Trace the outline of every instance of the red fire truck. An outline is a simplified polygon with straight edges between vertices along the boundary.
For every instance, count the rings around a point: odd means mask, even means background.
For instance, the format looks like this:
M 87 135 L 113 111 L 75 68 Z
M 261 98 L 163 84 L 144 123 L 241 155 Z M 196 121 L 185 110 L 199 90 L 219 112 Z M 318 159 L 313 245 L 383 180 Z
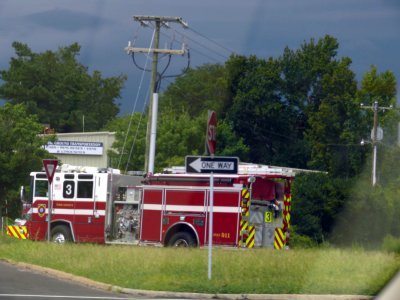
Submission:
M 165 172 L 148 176 L 123 175 L 112 169 L 82 168 L 63 165 L 55 174 L 52 183 L 52 202 L 50 218 L 50 240 L 61 243 L 67 241 L 78 242 L 141 244 L 152 244 L 170 246 L 204 246 L 208 244 L 210 208 L 210 191 L 213 191 L 213 244 L 237 247 L 268 247 L 280 249 L 287 245 L 289 237 L 291 196 L 290 189 L 294 174 L 292 169 L 240 163 L 237 174 L 214 174 L 214 187 L 210 189 L 210 174 L 187 174 L 183 168 L 177 167 L 165 170 Z M 45 172 L 31 172 L 30 194 L 25 201 L 23 218 L 17 221 L 18 225 L 26 227 L 29 238 L 35 240 L 44 240 L 48 238 L 48 182 Z

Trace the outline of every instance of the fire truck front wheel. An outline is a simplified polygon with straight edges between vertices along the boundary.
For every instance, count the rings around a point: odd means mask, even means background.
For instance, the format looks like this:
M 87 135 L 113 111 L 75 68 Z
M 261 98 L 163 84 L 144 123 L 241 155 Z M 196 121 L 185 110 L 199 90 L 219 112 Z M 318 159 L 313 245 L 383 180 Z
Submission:
M 70 231 L 66 226 L 62 225 L 57 225 L 59 226 L 55 226 L 51 231 L 51 241 L 55 242 L 56 243 L 63 244 L 67 242 L 72 242 L 72 237 Z
M 178 232 L 174 234 L 173 234 L 170 240 L 169 241 L 168 246 L 175 247 L 192 247 L 196 246 L 196 243 L 194 238 L 190 233 L 186 232 Z

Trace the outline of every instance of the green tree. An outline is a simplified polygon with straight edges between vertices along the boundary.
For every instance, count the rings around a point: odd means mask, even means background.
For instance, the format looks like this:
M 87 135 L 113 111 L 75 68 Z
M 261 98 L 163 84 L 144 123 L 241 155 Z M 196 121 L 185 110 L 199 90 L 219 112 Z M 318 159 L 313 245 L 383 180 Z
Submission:
M 357 174 L 360 170 L 365 158 L 365 152 L 360 146 L 360 141 L 363 131 L 361 119 L 361 111 L 355 96 L 357 91 L 354 73 L 349 68 L 351 61 L 347 58 L 343 58 L 342 60 L 334 64 L 331 70 L 321 77 L 319 106 L 317 111 L 309 112 L 308 117 L 309 128 L 306 132 L 306 138 L 309 142 L 311 146 L 311 158 L 309 165 L 315 168 L 328 171 L 335 176 L 342 176 L 351 177 Z
M 400 175 L 400 173 L 393 167 L 396 162 L 396 156 L 399 152 L 398 141 L 398 125 L 400 121 L 400 114 L 398 109 L 393 109 L 384 110 L 380 109 L 378 112 L 378 124 L 383 130 L 383 139 L 378 144 L 378 158 L 377 162 L 378 166 L 378 180 L 382 186 L 389 184 Z M 372 106 L 376 100 L 380 108 L 393 106 L 395 108 L 396 100 L 396 80 L 394 74 L 390 71 L 379 73 L 376 66 L 371 66 L 371 69 L 365 73 L 361 82 L 361 86 L 357 93 L 358 103 L 363 103 L 367 106 Z M 374 114 L 372 109 L 362 109 L 363 114 L 362 125 L 364 130 L 362 136 L 365 140 L 369 140 L 370 135 L 373 125 Z M 371 170 L 372 154 L 371 144 L 366 144 L 365 149 L 369 155 L 367 162 L 367 169 Z
M 222 119 L 224 120 L 220 120 L 217 126 L 217 151 L 218 155 L 223 156 L 236 156 L 240 158 L 243 162 L 249 162 L 249 147 L 244 143 L 244 139 L 242 137 L 238 137 L 233 129 L 233 125 L 226 119 Z
M 6 102 L 4 106 L 0 107 L 0 202 L 0 208 L 5 206 L 5 200 L 8 200 L 10 217 L 17 217 L 20 207 L 19 197 L 18 199 L 20 185 L 29 185 L 29 175 L 31 171 L 41 169 L 43 158 L 53 158 L 46 150 L 41 147 L 48 141 L 38 135 L 41 131 L 41 126 L 37 121 L 36 117 L 28 114 L 24 106 L 20 104 L 14 106 Z
M 145 149 L 146 133 L 147 117 L 141 113 L 134 113 L 134 114 L 116 118 L 110 121 L 105 127 L 107 130 L 116 132 L 116 140 L 112 146 L 114 150 L 109 152 L 112 167 L 126 171 L 143 171 L 144 165 Z
M 156 154 L 156 167 L 159 171 L 163 168 L 180 165 L 180 166 L 184 165 L 185 156 L 190 155 L 199 155 L 204 154 L 207 117 L 206 112 L 196 117 L 191 118 L 188 112 L 177 113 L 171 110 L 169 113 L 166 111 L 160 115 L 158 124 Z
M 157 144 L 157 152 L 161 161 L 166 161 L 165 155 L 170 152 L 172 161 L 182 164 L 185 156 L 189 154 L 203 154 L 205 150 L 205 140 L 207 116 L 207 111 L 212 110 L 216 111 L 218 120 L 217 131 L 217 155 L 230 155 L 237 156 L 246 161 L 248 157 L 249 148 L 245 143 L 243 138 L 236 135 L 233 130 L 233 122 L 226 121 L 226 113 L 230 105 L 227 86 L 227 72 L 226 67 L 218 64 L 211 65 L 207 64 L 195 69 L 191 69 L 183 76 L 176 79 L 160 97 L 160 120 L 165 120 L 159 122 L 160 130 L 163 134 L 158 134 L 158 139 L 163 140 L 165 135 L 170 137 L 165 140 L 166 144 L 164 146 L 161 141 L 159 147 Z M 173 142 L 180 146 L 182 151 L 176 152 L 170 151 L 167 149 L 173 149 Z M 182 135 L 182 141 L 170 138 Z M 169 122 L 174 122 L 174 117 L 177 122 L 173 127 Z M 196 138 L 192 137 L 196 132 L 200 135 Z M 160 147 L 168 152 L 162 154 Z M 169 131 L 167 133 L 163 128 L 164 124 Z M 179 152 L 179 158 L 174 155 Z M 185 145 L 185 139 L 189 140 Z
M 303 173 L 296 176 L 293 187 L 293 192 L 292 214 L 291 218 L 296 234 L 308 236 L 318 243 L 320 243 L 329 239 L 334 229 L 335 221 L 342 211 L 345 204 L 349 197 L 352 181 L 341 178 L 336 178 L 324 173 Z
M 217 64 L 206 64 L 195 69 L 189 69 L 187 73 L 181 77 L 178 77 L 173 84 L 169 85 L 165 92 L 160 96 L 160 111 L 163 111 L 164 107 L 168 110 L 173 110 L 177 112 L 186 111 L 190 117 L 196 117 L 208 110 L 212 110 L 216 111 L 219 117 L 223 117 L 227 103 L 227 91 L 226 70 L 224 66 Z
M 369 179 L 361 178 L 357 183 L 355 181 L 344 210 L 335 220 L 336 224 L 331 236 L 331 241 L 339 245 L 352 245 L 356 244 L 375 247 L 380 246 L 385 236 L 391 234 L 399 237 L 399 226 L 398 217 L 400 207 L 397 203 L 398 187 L 396 191 L 378 186 L 373 188 Z
M 339 43 L 334 37 L 328 35 L 316 41 L 312 39 L 296 50 L 285 49 L 283 56 L 280 58 L 282 66 L 282 77 L 285 83 L 283 93 L 297 113 L 297 126 L 303 128 L 305 145 L 309 147 L 309 155 L 306 166 L 326 171 L 339 176 L 353 176 L 359 172 L 364 159 L 364 152 L 359 146 L 360 136 L 363 129 L 361 125 L 361 114 L 356 99 L 357 85 L 354 73 L 350 69 L 351 59 L 347 57 L 337 58 Z
M 196 118 L 191 118 L 187 112 L 179 113 L 169 110 L 159 114 L 157 128 L 155 167 L 155 171 L 160 171 L 164 168 L 174 166 L 180 166 L 184 165 L 185 156 L 190 155 L 198 155 L 203 154 L 205 145 L 206 122 L 207 120 L 205 113 Z M 113 167 L 127 171 L 132 170 L 143 170 L 144 166 L 145 152 L 146 130 L 146 117 L 140 113 L 136 113 L 131 116 L 117 118 L 109 123 L 106 127 L 109 130 L 116 131 L 116 141 L 112 147 L 117 150 L 110 152 Z
M 254 56 L 247 58 L 240 56 L 232 56 L 227 63 L 230 94 L 232 98 L 232 105 L 227 114 L 227 119 L 232 125 L 236 136 L 243 139 L 244 143 L 249 149 L 249 159 L 253 162 L 305 168 L 307 147 L 302 138 L 304 128 L 298 124 L 298 112 L 283 95 L 284 82 L 281 76 L 281 66 L 280 62 L 271 58 L 267 60 L 259 59 Z
M 85 121 L 85 131 L 99 130 L 111 119 L 115 117 L 118 112 L 118 108 L 114 101 L 120 97 L 120 91 L 125 80 L 125 76 L 102 78 L 100 71 L 95 71 L 92 75 L 88 74 L 87 68 L 78 62 L 77 58 L 81 47 L 76 43 L 66 47 L 62 47 L 55 51 L 46 51 L 42 53 L 34 53 L 26 44 L 15 42 L 11 45 L 15 48 L 16 57 L 11 58 L 9 70 L 0 70 L 0 79 L 4 81 L 0 88 L 0 97 L 13 104 L 24 103 L 29 114 L 36 114 L 41 124 L 48 124 L 58 132 L 66 132 L 83 131 L 83 117 Z

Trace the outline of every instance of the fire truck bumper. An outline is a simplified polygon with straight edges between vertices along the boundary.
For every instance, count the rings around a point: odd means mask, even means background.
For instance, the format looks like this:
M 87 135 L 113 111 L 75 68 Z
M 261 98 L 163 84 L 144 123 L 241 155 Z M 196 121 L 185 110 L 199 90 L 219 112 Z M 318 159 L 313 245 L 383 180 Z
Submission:
M 7 235 L 11 236 L 18 239 L 26 239 L 28 238 L 27 227 L 25 226 L 10 225 L 8 226 L 7 227 Z

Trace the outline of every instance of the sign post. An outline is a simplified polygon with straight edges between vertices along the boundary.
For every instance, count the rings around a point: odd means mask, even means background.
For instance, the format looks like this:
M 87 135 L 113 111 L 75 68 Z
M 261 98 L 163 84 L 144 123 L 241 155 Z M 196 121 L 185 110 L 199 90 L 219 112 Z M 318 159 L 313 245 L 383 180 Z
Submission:
M 50 242 L 51 238 L 51 221 L 52 201 L 52 183 L 57 166 L 58 162 L 58 160 L 50 159 L 43 159 L 43 164 L 46 174 L 48 181 L 48 216 L 47 214 L 48 228 L 47 232 L 48 238 L 48 242 Z
M 217 129 L 217 121 L 216 112 L 214 111 L 208 111 L 207 134 L 206 132 L 206 151 L 209 155 L 213 156 L 215 153 L 216 149 Z
M 213 219 L 214 193 L 214 183 L 213 172 L 211 172 L 210 177 L 210 193 L 209 214 L 209 232 L 208 253 L 208 279 L 211 280 L 212 276 L 212 248 L 213 242 L 212 244 L 213 230 Z
M 214 191 L 214 173 L 225 174 L 238 174 L 238 157 L 216 157 L 212 155 L 211 157 L 191 156 L 187 156 L 185 160 L 186 170 L 187 173 L 206 173 L 210 174 L 210 190 L 209 213 L 209 231 L 208 235 L 209 239 L 208 244 L 208 279 L 211 280 L 212 276 L 212 254 L 213 222 Z

